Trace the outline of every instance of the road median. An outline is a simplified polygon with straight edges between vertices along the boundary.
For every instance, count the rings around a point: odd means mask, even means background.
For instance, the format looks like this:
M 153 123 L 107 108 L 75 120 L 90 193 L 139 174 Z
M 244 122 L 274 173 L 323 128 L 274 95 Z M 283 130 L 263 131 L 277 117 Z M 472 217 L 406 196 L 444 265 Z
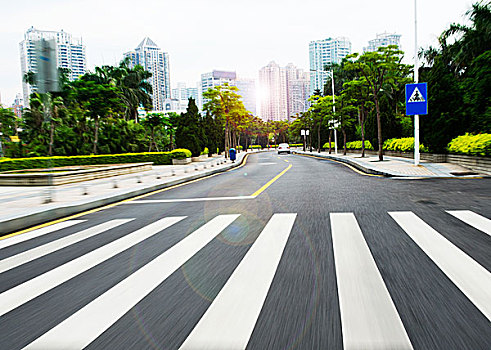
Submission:
M 34 226 L 58 219 L 63 220 L 86 214 L 91 210 L 97 211 L 103 209 L 108 206 L 115 206 L 119 202 L 161 190 L 167 189 L 228 171 L 245 164 L 247 157 L 250 153 L 241 153 L 237 162 L 233 163 L 229 161 L 219 166 L 205 169 L 196 173 L 187 173 L 177 178 L 171 177 L 152 184 L 140 184 L 137 188 L 115 189 L 112 192 L 94 196 L 84 199 L 74 201 L 67 204 L 66 202 L 60 203 L 54 202 L 46 204 L 41 204 L 34 207 L 27 206 L 16 213 L 12 215 L 5 216 L 0 218 L 0 238 L 19 230 L 34 229 Z

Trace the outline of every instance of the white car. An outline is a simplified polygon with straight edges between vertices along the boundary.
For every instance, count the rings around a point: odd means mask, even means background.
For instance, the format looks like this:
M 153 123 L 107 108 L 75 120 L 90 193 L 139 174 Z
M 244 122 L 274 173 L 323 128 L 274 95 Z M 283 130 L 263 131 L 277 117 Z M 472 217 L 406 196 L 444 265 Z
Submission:
M 281 143 L 280 145 L 279 143 L 277 150 L 278 154 L 281 154 L 283 152 L 290 154 L 290 148 L 288 144 L 286 143 Z

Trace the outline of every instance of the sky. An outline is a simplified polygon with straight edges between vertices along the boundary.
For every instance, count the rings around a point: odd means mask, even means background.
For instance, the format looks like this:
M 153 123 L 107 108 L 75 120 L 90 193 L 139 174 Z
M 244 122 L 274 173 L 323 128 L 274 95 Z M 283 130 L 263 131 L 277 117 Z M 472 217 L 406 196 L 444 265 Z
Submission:
M 292 63 L 300 68 L 308 69 L 308 43 L 313 40 L 344 36 L 351 40 L 353 52 L 362 52 L 364 46 L 379 33 L 387 32 L 401 34 L 401 46 L 409 63 L 414 57 L 414 0 L 163 0 L 0 0 L 0 10 L 2 17 L 0 24 L 0 101 L 9 107 L 17 93 L 21 93 L 21 76 L 19 46 L 27 29 L 33 26 L 38 29 L 58 31 L 62 29 L 76 37 L 82 37 L 86 48 L 88 68 L 105 64 L 117 64 L 122 58 L 123 53 L 134 49 L 145 37 L 149 37 L 170 56 L 170 76 L 172 88 L 179 81 L 194 87 L 201 74 L 213 70 L 235 70 L 240 77 L 257 78 L 258 70 L 274 60 L 282 66 Z M 418 46 L 423 47 L 437 44 L 436 38 L 453 22 L 464 23 L 464 15 L 475 0 L 417 0 L 418 12 Z

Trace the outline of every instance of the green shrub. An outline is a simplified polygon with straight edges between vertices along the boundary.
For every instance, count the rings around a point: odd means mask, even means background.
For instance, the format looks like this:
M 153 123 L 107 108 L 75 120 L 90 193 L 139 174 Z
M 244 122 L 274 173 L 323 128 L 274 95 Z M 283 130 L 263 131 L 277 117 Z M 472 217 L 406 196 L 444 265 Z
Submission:
M 386 140 L 383 145 L 383 149 L 391 151 L 410 152 L 414 151 L 414 139 L 413 137 L 410 137 L 406 138 L 395 138 Z M 428 152 L 428 149 L 422 144 L 420 144 L 420 152 Z
M 491 156 L 491 134 L 480 134 L 474 135 L 466 133 L 466 134 L 457 137 L 450 141 L 450 142 L 447 146 L 447 150 L 452 153 L 456 153 L 463 154 L 479 156 Z
M 250 144 L 249 149 L 261 149 L 262 148 L 261 145 L 251 145 Z
M 172 156 L 171 158 L 174 159 L 179 159 L 190 158 L 192 154 L 190 150 L 182 148 L 177 148 L 179 149 L 175 149 L 170 152 Z M 163 152 L 161 153 L 165 153 L 167 152 Z M 167 153 L 169 153 L 168 151 Z
M 205 155 L 209 154 L 209 150 L 206 146 L 203 151 L 202 150 L 201 155 Z
M 290 147 L 303 147 L 303 144 L 299 143 L 301 144 L 289 144 Z
M 362 148 L 362 141 L 361 140 L 357 141 L 347 142 L 346 145 L 347 149 L 357 149 L 361 150 Z M 368 150 L 372 150 L 374 149 L 372 145 L 369 140 L 365 140 L 365 149 Z
M 172 159 L 179 159 L 186 158 L 191 156 L 191 152 L 186 149 L 177 149 L 170 152 L 155 152 L 133 153 L 106 155 L 70 156 L 38 157 L 26 158 L 6 158 L 0 159 L 0 171 L 55 167 L 71 166 L 76 165 L 118 164 L 133 163 L 152 162 L 156 165 L 164 165 L 171 164 Z
M 322 148 L 325 149 L 329 149 L 329 142 L 326 142 L 323 146 Z M 331 148 L 335 148 L 335 142 L 331 142 Z

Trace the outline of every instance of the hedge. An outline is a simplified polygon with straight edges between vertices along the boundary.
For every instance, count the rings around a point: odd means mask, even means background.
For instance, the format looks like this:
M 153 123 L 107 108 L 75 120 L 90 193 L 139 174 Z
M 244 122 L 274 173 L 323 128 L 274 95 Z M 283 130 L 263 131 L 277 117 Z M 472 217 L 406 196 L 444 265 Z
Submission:
M 322 148 L 325 149 L 329 149 L 329 142 L 326 142 L 323 146 Z M 335 142 L 331 142 L 331 148 L 335 148 Z
M 447 150 L 451 153 L 465 154 L 469 155 L 482 156 L 491 156 L 491 134 L 487 133 L 474 135 L 467 133 L 457 137 L 450 141 L 450 142 L 447 146 Z
M 347 149 L 352 149 L 361 150 L 362 148 L 362 141 L 361 140 L 357 141 L 347 142 L 346 145 Z M 372 145 L 369 140 L 365 140 L 365 149 L 368 150 L 372 150 L 374 149 Z
M 82 165 L 115 164 L 152 162 L 156 165 L 164 165 L 171 164 L 172 159 L 181 159 L 191 157 L 191 152 L 186 149 L 176 149 L 170 152 L 151 152 L 137 153 L 115 154 L 98 155 L 76 156 L 65 156 L 43 157 L 0 159 L 0 171 L 55 167 Z
M 395 138 L 386 140 L 383 145 L 383 149 L 386 150 L 392 151 L 409 152 L 414 151 L 414 138 L 412 137 L 408 137 L 406 138 Z M 428 152 L 428 149 L 422 144 L 420 144 L 420 148 L 419 146 L 421 152 Z

